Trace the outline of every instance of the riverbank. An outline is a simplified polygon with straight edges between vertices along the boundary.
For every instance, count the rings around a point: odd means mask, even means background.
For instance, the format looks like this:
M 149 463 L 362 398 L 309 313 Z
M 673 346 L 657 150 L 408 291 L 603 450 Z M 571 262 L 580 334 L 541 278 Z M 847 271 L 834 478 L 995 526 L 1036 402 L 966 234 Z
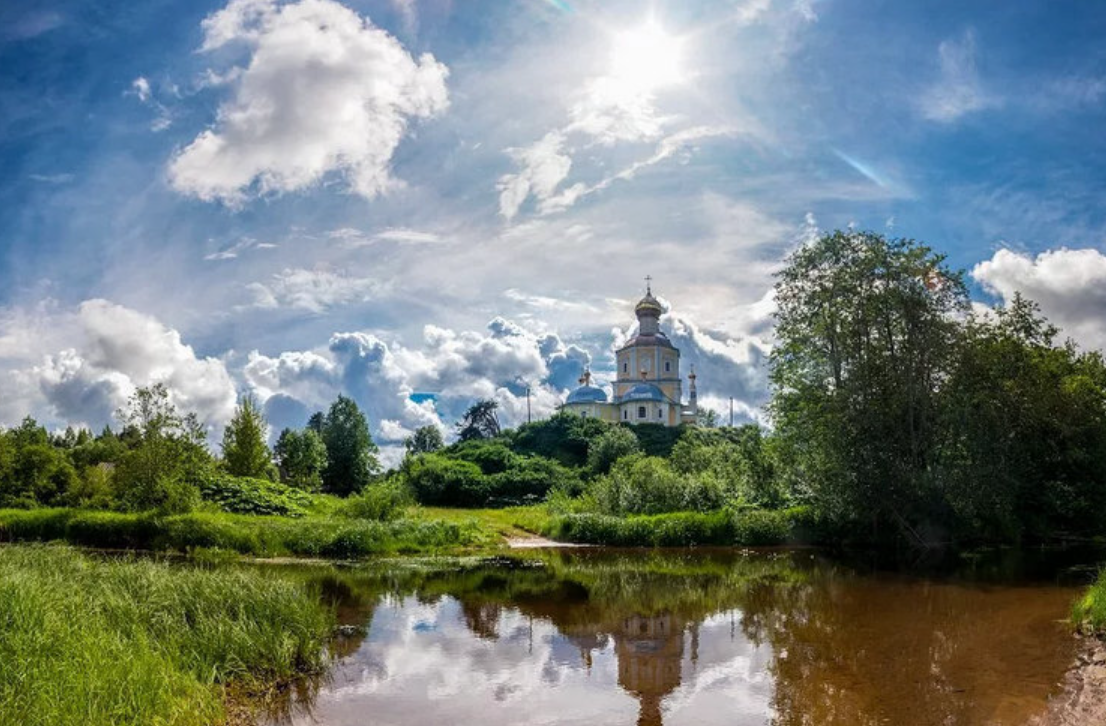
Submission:
M 327 644 L 334 629 L 334 614 L 309 587 L 242 569 L 211 569 L 128 558 L 109 560 L 82 554 L 69 547 L 56 545 L 11 545 L 0 547 L 0 668 L 0 726 L 121 725 L 205 726 L 225 722 L 228 689 L 259 691 L 301 675 L 322 672 L 328 663 Z

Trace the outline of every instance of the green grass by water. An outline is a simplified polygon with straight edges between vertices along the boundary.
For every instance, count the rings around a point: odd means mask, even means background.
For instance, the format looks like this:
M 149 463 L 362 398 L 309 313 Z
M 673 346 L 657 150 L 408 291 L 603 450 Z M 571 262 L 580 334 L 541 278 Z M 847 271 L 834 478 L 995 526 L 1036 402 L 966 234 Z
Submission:
M 231 683 L 258 687 L 325 667 L 325 645 L 333 629 L 333 613 L 306 587 L 238 568 L 213 570 L 134 559 L 104 560 L 58 545 L 9 545 L 0 547 L 0 726 L 148 726 L 187 726 L 217 723 L 224 719 L 224 686 Z

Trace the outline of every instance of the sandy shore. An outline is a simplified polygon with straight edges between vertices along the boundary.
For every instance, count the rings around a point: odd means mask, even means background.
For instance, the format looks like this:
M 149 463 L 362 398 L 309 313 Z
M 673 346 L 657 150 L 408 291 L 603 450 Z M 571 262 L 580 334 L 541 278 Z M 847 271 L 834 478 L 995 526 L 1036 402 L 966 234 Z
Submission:
M 1106 641 L 1095 637 L 1081 637 L 1083 642 L 1080 654 L 1076 662 L 1065 677 L 1063 692 L 1052 699 L 1045 714 L 1031 722 L 1030 726 L 1106 726 Z

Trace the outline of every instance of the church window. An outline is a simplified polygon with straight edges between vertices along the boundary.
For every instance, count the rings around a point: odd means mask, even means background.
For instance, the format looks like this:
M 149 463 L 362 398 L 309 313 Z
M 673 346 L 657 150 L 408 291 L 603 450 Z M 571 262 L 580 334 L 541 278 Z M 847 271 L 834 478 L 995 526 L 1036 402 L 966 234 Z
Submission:
M 663 418 L 663 414 L 662 409 L 658 408 L 657 410 L 658 416 L 658 418 Z
M 647 415 L 645 406 L 639 406 L 638 411 L 638 418 L 644 419 Z
M 627 410 L 623 410 L 623 420 L 628 419 L 628 412 Z
M 623 364 L 623 373 L 629 372 L 628 371 L 628 364 L 629 363 L 625 362 Z
M 670 361 L 665 361 L 665 371 L 666 373 L 671 371 L 671 365 Z

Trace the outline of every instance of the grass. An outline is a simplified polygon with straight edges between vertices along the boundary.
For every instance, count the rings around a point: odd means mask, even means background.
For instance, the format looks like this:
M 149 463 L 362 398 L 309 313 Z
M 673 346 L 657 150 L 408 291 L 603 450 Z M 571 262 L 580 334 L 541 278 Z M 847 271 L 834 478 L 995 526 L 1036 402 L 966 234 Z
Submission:
M 197 548 L 216 548 L 256 557 L 294 556 L 351 559 L 382 554 L 409 553 L 440 553 L 494 545 L 495 535 L 482 530 L 474 522 L 456 522 L 418 518 L 383 522 L 321 517 L 292 518 L 200 512 L 171 516 L 63 509 L 37 509 L 33 510 L 0 510 L 0 541 L 63 541 L 77 545 L 100 548 L 187 552 Z
M 1072 619 L 1075 625 L 1086 632 L 1106 637 L 1106 568 L 1099 575 L 1096 582 L 1089 589 L 1073 606 Z
M 461 526 L 474 526 L 483 532 L 497 535 L 503 538 L 525 537 L 541 533 L 552 519 L 543 505 L 534 505 L 492 509 L 463 509 L 432 507 L 419 507 L 413 510 L 413 516 L 423 520 L 448 522 Z
M 218 723 L 224 719 L 224 689 L 228 684 L 262 686 L 325 666 L 325 647 L 333 626 L 333 615 L 308 588 L 239 568 L 215 570 L 130 559 L 108 560 L 89 557 L 61 545 L 16 545 L 0 547 L 0 726 L 121 725 L 189 726 Z
M 797 509 L 776 511 L 756 510 L 736 513 L 725 510 L 705 513 L 688 512 L 622 517 L 585 513 L 563 515 L 551 518 L 545 526 L 544 533 L 551 538 L 570 542 L 617 546 L 674 547 L 705 545 L 744 545 L 748 546 L 784 544 L 792 539 L 795 525 L 804 512 Z

